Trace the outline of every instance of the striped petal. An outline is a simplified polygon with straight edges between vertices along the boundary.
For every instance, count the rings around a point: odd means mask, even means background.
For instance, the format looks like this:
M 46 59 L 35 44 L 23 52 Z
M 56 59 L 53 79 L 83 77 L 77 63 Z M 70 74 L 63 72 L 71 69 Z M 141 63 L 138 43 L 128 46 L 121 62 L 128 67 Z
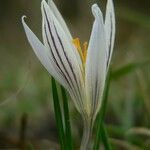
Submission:
M 107 66 L 109 67 L 110 62 L 112 55 L 114 45 L 115 35 L 115 17 L 114 8 L 112 0 L 107 0 L 106 12 L 105 23 L 106 40 L 107 44 L 107 58 L 108 56 L 107 61 Z
M 82 100 L 83 102 L 83 82 L 82 67 L 78 61 L 74 52 L 76 50 L 73 44 L 70 40 L 66 34 L 64 29 L 61 26 L 59 22 L 56 18 L 54 14 L 51 10 L 47 3 L 43 0 L 42 2 L 42 6 L 43 26 L 43 36 L 46 47 L 49 49 L 50 56 L 59 70 L 59 71 L 65 79 L 68 85 L 71 90 L 71 94 L 74 95 L 73 99 L 76 106 L 79 111 L 83 109 L 80 108 L 83 107 Z
M 71 34 L 62 16 L 56 6 L 54 2 L 52 1 L 54 0 L 48 0 L 48 4 L 50 8 L 51 12 L 52 14 L 53 12 L 53 14 L 59 23 L 61 27 L 62 27 L 64 31 L 66 36 L 68 36 L 68 38 L 71 42 L 72 40 L 73 39 Z M 74 49 L 73 47 L 73 52 L 77 59 L 78 59 L 78 63 L 80 63 L 80 66 L 82 62 L 78 52 L 77 51 L 75 47 Z M 74 47 L 74 45 L 72 46 Z
M 52 1 L 54 0 L 48 0 L 48 3 L 50 8 L 54 14 L 55 16 L 58 20 L 65 32 L 68 36 L 71 41 L 72 39 L 72 37 L 70 32 L 62 16 L 56 6 L 54 2 Z
M 89 44 L 87 55 L 87 58 L 85 72 L 85 79 L 87 99 L 86 103 L 87 105 L 87 109 L 89 113 L 89 115 L 95 116 L 100 107 L 101 101 L 101 97 L 103 92 L 106 75 L 106 64 L 107 60 L 106 49 L 105 30 L 104 31 L 103 17 L 101 12 L 97 4 L 94 4 L 92 7 L 92 11 L 95 18 Z
M 48 52 L 47 54 L 47 50 L 46 48 L 40 41 L 27 25 L 24 20 L 25 16 L 22 17 L 22 22 L 27 38 L 36 55 L 40 61 L 50 74 L 59 82 L 65 87 L 67 88 L 67 85 L 64 79 L 58 72 L 56 69 L 56 68 L 52 59 L 50 59 Z

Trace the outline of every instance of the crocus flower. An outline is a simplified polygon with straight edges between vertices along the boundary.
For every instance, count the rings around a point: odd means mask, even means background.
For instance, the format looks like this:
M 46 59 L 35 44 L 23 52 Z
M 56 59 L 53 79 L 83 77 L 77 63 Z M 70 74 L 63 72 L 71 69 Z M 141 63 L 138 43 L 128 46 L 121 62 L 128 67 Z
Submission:
M 102 94 L 103 94 L 106 77 L 110 62 L 113 50 L 115 34 L 115 20 L 114 9 L 112 0 L 108 0 L 106 8 L 106 13 L 105 22 L 101 11 L 97 4 L 92 4 L 92 12 L 95 19 L 93 25 L 90 39 L 88 44 L 85 42 L 82 47 L 78 38 L 74 39 L 70 33 L 66 24 L 53 1 L 49 0 L 48 4 L 43 0 L 41 4 L 42 16 L 42 27 L 43 43 L 40 41 L 27 25 L 24 20 L 25 17 L 22 17 L 22 21 L 28 40 L 34 51 L 36 55 L 43 65 L 47 70 L 60 84 L 64 86 L 69 93 L 77 109 L 80 113 L 84 121 L 85 126 L 89 125 L 90 126 L 92 125 L 100 108 L 101 104 Z

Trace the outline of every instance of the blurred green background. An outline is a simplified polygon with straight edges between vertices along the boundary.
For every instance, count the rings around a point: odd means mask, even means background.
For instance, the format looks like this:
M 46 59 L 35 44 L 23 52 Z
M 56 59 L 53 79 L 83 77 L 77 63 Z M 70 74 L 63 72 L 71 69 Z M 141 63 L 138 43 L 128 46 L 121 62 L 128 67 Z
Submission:
M 50 78 L 48 74 L 39 62 L 27 41 L 21 22 L 21 16 L 26 15 L 27 17 L 26 22 L 41 40 L 41 15 L 40 6 L 41 0 L 1 0 L 0 3 L 0 149 L 21 147 L 19 141 L 23 140 L 28 142 L 28 147 L 31 148 L 33 144 L 36 149 L 48 149 L 48 147 L 57 147 L 57 134 L 53 110 L 53 106 L 51 98 L 51 87 Z M 135 150 L 137 149 L 150 150 L 150 64 L 149 66 L 150 59 L 150 0 L 114 0 L 116 13 L 116 41 L 111 65 L 112 75 L 111 85 L 109 95 L 109 102 L 107 112 L 106 121 L 111 142 L 114 146 L 114 149 L 127 149 Z M 96 1 L 105 13 L 106 0 L 56 0 L 55 2 L 62 13 L 72 33 L 73 37 L 79 37 L 82 42 L 89 40 L 93 19 L 91 12 L 91 5 Z M 78 137 L 81 136 L 79 128 L 82 124 L 80 118 L 71 102 L 70 103 L 70 110 L 72 122 L 72 128 L 75 141 L 78 143 Z

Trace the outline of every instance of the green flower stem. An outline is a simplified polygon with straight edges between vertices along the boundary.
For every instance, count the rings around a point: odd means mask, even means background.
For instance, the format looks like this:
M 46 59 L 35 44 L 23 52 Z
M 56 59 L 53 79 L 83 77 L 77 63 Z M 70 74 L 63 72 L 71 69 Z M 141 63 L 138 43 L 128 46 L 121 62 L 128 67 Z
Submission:
M 69 114 L 68 101 L 65 90 L 61 85 L 61 89 L 63 101 L 63 108 L 64 114 L 65 128 L 65 132 L 66 140 L 67 148 L 68 150 L 72 150 L 73 149 L 73 145 L 71 132 L 71 128 Z
M 52 86 L 53 100 L 55 114 L 56 124 L 57 126 L 59 139 L 61 147 L 61 150 L 66 150 L 66 145 L 67 147 L 65 140 L 65 135 L 63 125 L 61 110 L 59 101 L 58 94 L 55 81 L 52 77 Z
M 108 137 L 106 129 L 104 125 L 104 124 L 103 122 L 101 129 L 101 135 L 102 141 L 106 150 L 111 150 L 111 147 L 108 140 Z
M 108 99 L 108 95 L 110 83 L 110 72 L 109 72 L 107 77 L 105 89 L 103 97 L 102 104 L 100 111 L 97 117 L 98 119 L 96 133 L 96 135 L 94 143 L 94 148 L 92 149 L 96 150 L 99 150 L 101 137 L 102 131 L 101 132 L 102 128 L 104 119 L 105 116 L 107 103 Z M 107 144 L 109 144 L 108 141 Z M 106 135 L 105 137 L 107 137 Z M 109 145 L 108 147 L 110 147 Z M 106 150 L 108 150 L 107 148 Z

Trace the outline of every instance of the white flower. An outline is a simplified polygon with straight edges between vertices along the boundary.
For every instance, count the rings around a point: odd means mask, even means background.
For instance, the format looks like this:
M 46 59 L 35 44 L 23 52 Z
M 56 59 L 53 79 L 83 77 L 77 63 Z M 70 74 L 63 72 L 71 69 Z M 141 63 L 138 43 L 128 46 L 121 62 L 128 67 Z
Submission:
M 92 7 L 92 12 L 95 18 L 89 43 L 90 44 L 84 43 L 83 49 L 80 45 L 79 39 L 73 39 L 67 27 L 65 22 L 62 17 L 52 0 L 49 0 L 49 5 L 43 0 L 41 4 L 42 15 L 43 19 L 42 31 L 43 37 L 43 43 L 39 41 L 39 40 L 26 24 L 24 20 L 25 17 L 22 17 L 22 21 L 28 40 L 32 47 L 35 53 L 43 65 L 52 76 L 61 84 L 62 84 L 69 93 L 77 109 L 81 114 L 84 120 L 94 120 L 98 111 L 99 111 L 101 104 L 101 99 L 104 88 L 106 76 L 112 55 L 115 35 L 115 22 L 114 9 L 113 5 L 112 0 L 108 0 L 106 10 L 105 23 L 103 17 L 102 13 L 96 3 Z

